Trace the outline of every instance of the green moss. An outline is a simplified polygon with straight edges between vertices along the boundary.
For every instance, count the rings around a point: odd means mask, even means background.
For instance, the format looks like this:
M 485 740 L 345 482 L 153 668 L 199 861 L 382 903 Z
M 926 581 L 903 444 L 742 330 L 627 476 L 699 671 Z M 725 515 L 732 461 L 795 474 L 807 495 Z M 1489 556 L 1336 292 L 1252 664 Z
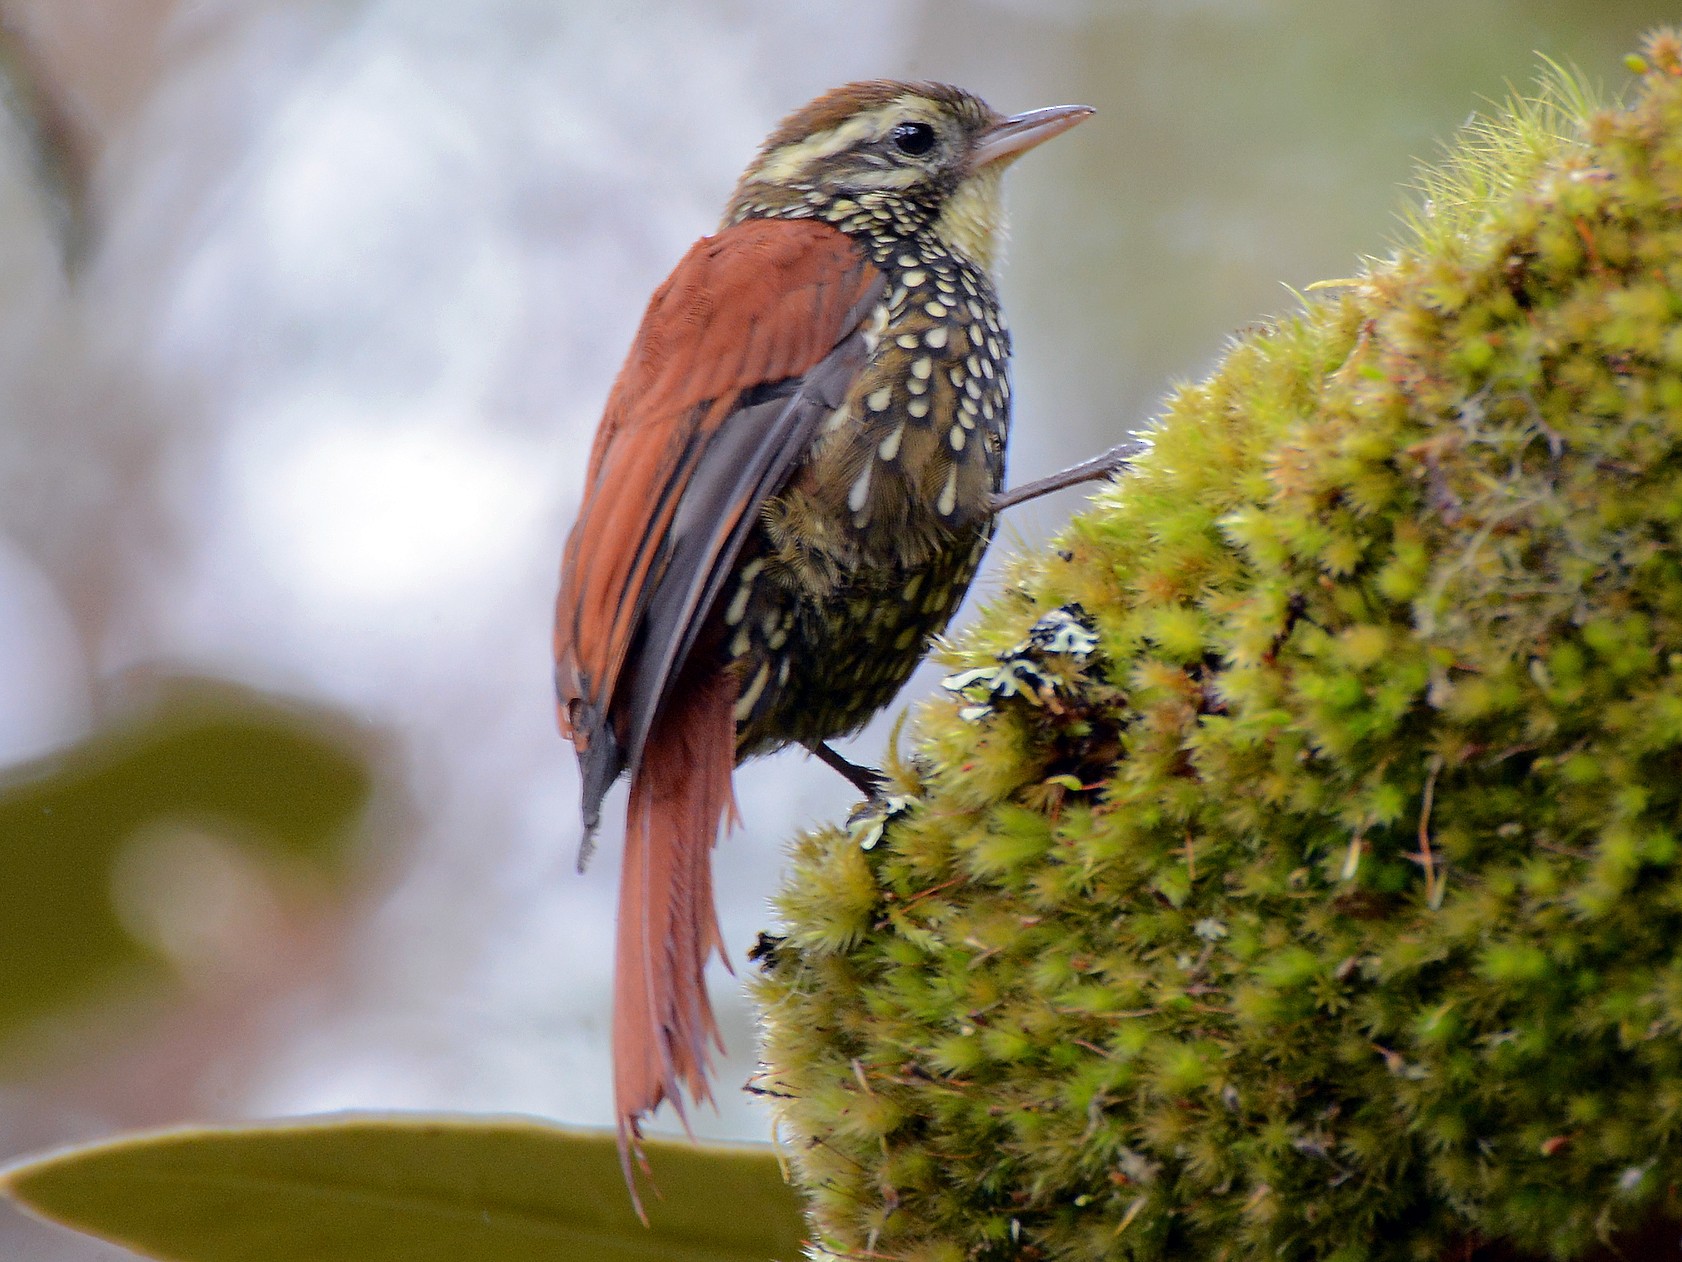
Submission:
M 1212 376 L 1177 393 L 1138 466 L 1042 556 L 1020 562 L 1008 592 L 948 656 L 962 694 L 925 706 L 895 788 L 909 802 L 870 851 L 833 828 L 802 839 L 781 904 L 789 937 L 760 979 L 770 1083 L 826 1248 L 886 1257 L 1414 1259 L 1480 1236 L 1566 1259 L 1659 1208 L 1682 1174 L 1682 550 L 1682 80 L 1674 36 L 1654 38 L 1633 106 L 1599 110 L 1561 75 L 1541 100 L 1476 124 L 1425 188 L 1410 244 L 1294 317 L 1243 337 Z

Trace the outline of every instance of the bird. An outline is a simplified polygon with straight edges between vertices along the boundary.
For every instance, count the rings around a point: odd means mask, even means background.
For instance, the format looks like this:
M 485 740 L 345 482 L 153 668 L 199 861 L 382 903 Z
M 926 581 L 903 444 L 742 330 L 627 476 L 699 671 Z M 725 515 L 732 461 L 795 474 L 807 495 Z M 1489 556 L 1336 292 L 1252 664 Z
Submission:
M 958 606 L 992 536 L 997 513 L 1011 503 L 1114 471 L 1122 448 L 1012 492 L 1002 491 L 1010 410 L 1010 335 L 996 285 L 1005 228 L 1000 176 L 1017 157 L 1088 118 L 1091 107 L 1068 104 L 1004 117 L 974 94 L 947 84 L 875 80 L 839 86 L 792 113 L 768 136 L 736 185 L 717 231 L 696 241 L 652 296 L 607 400 L 590 453 L 581 508 L 564 547 L 553 635 L 559 726 L 580 762 L 585 863 L 611 785 L 630 778 L 617 923 L 612 1050 L 619 1152 L 629 1186 L 645 1119 L 667 1100 L 688 1128 L 683 1101 L 709 1102 L 712 1049 L 723 1050 L 702 975 L 710 956 L 724 953 L 713 900 L 711 852 L 722 829 L 738 822 L 731 777 L 738 762 L 792 745 L 807 748 L 873 797 L 879 778 L 829 747 L 888 705 Z

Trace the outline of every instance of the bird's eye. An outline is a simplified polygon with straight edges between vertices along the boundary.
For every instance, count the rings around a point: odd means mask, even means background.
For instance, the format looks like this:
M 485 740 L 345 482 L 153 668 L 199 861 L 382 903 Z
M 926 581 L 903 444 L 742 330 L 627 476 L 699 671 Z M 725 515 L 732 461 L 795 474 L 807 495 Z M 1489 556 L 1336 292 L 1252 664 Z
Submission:
M 920 156 L 928 153 L 935 143 L 935 131 L 931 125 L 921 122 L 909 122 L 896 125 L 891 136 L 894 145 L 901 152 L 910 156 Z

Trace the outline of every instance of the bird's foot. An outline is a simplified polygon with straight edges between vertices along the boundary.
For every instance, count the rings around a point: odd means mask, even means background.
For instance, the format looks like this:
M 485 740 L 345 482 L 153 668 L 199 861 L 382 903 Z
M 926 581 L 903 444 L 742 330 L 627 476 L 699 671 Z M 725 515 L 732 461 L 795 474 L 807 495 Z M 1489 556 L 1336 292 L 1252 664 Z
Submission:
M 1111 477 L 1125 468 L 1144 447 L 1142 440 L 1132 438 L 1117 444 L 1096 456 L 1055 473 L 994 495 L 989 506 L 994 514 L 1016 505 L 1074 485 Z
M 825 742 L 820 741 L 810 747 L 811 752 L 821 761 L 845 778 L 868 799 L 877 799 L 886 783 L 886 778 L 880 771 L 853 763 L 834 750 Z

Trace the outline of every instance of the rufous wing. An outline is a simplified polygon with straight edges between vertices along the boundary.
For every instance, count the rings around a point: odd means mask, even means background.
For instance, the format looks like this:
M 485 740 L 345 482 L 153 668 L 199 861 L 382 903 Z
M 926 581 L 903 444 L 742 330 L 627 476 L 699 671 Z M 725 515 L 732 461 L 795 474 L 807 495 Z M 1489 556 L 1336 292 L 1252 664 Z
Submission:
M 653 297 L 608 401 L 590 458 L 583 505 L 565 549 L 555 624 L 556 679 L 561 729 L 577 746 L 583 778 L 585 827 L 593 832 L 603 795 L 626 766 L 635 764 L 704 617 L 758 509 L 777 489 L 866 356 L 861 326 L 883 291 L 882 276 L 848 236 L 814 220 L 748 219 L 696 243 Z

